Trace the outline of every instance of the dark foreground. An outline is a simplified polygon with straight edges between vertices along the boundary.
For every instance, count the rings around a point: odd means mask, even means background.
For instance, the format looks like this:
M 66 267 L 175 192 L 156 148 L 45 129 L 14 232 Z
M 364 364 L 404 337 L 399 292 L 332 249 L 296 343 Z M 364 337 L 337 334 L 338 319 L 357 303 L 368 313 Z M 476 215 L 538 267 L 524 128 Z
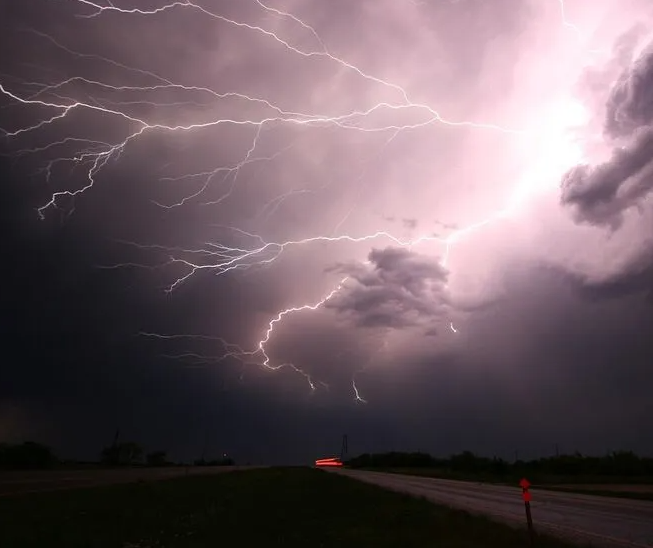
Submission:
M 0 498 L 0 546 L 13 548 L 32 547 L 113 547 L 128 548 L 233 546 L 336 547 L 411 547 L 522 548 L 527 545 L 525 532 L 459 511 L 449 509 L 324 471 L 305 468 L 268 468 L 215 475 L 12 496 Z M 539 548 L 563 547 L 568 545 L 543 537 L 538 544 Z
M 19 494 L 82 488 L 143 481 L 154 481 L 179 477 L 225 473 L 236 470 L 252 468 L 244 466 L 194 466 L 190 467 L 179 466 L 175 467 L 143 467 L 104 469 L 16 471 L 0 471 L 0 497 L 11 496 Z

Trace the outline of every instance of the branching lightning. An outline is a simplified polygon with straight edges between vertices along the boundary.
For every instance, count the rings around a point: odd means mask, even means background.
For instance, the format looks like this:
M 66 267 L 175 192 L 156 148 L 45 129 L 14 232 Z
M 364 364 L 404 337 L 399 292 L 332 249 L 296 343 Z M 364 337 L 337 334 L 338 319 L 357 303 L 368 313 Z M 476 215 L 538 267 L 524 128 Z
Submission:
M 102 4 L 89 0 L 67 0 L 68 4 L 77 4 L 84 12 L 78 16 L 85 19 L 101 18 L 110 13 L 124 17 L 154 17 L 166 11 L 193 10 L 208 18 L 266 38 L 281 46 L 291 55 L 325 60 L 396 97 L 394 101 L 379 102 L 366 109 L 348 111 L 335 116 L 314 112 L 289 111 L 264 98 L 237 92 L 220 93 L 206 86 L 177 83 L 151 71 L 129 66 L 100 55 L 75 51 L 46 34 L 35 30 L 29 32 L 74 57 L 112 66 L 149 80 L 149 85 L 117 85 L 97 79 L 74 76 L 51 82 L 22 81 L 14 85 L 0 80 L 0 94 L 11 103 L 43 114 L 38 121 L 24 126 L 0 128 L 5 138 L 14 140 L 50 128 L 57 128 L 77 112 L 93 113 L 99 121 L 116 120 L 127 128 L 124 137 L 113 143 L 70 136 L 36 147 L 17 150 L 14 154 L 20 157 L 74 149 L 71 153 L 49 160 L 42 171 L 49 182 L 54 168 L 61 165 L 84 168 L 85 183 L 77 189 L 56 191 L 37 211 L 41 217 L 68 200 L 73 200 L 93 188 L 101 171 L 111 161 L 118 160 L 126 147 L 147 134 L 197 132 L 220 126 L 253 127 L 255 137 L 238 162 L 210 170 L 161 179 L 171 182 L 190 179 L 201 181 L 199 189 L 172 203 L 154 202 L 163 209 L 174 209 L 201 198 L 217 178 L 230 183 L 219 198 L 200 202 L 205 205 L 214 205 L 228 199 L 238 184 L 239 175 L 245 166 L 270 161 L 288 149 L 281 149 L 273 155 L 262 156 L 257 153 L 262 128 L 272 125 L 298 126 L 370 133 L 391 133 L 390 141 L 402 131 L 435 125 L 465 127 L 517 136 L 526 135 L 526 130 L 467 120 L 449 120 L 429 105 L 412 101 L 407 90 L 397 84 L 376 76 L 332 53 L 313 26 L 293 14 L 273 7 L 259 0 L 253 0 L 263 13 L 283 19 L 308 31 L 317 45 L 316 49 L 299 48 L 278 33 L 263 27 L 229 18 L 189 0 L 175 1 L 150 9 L 120 7 L 108 1 Z M 531 180 L 523 180 L 517 187 L 505 207 L 468 226 L 455 230 L 445 237 L 428 234 L 405 240 L 385 231 L 357 235 L 347 234 L 317 235 L 299 239 L 275 242 L 237 227 L 225 227 L 251 240 L 253 245 L 238 247 L 212 241 L 194 249 L 126 242 L 130 246 L 167 255 L 169 260 L 157 265 L 130 263 L 115 264 L 109 268 L 130 267 L 150 268 L 177 265 L 186 271 L 170 284 L 166 291 L 173 291 L 201 270 L 220 275 L 270 264 L 289 248 L 324 242 L 337 243 L 360 243 L 380 240 L 404 247 L 434 241 L 442 246 L 441 263 L 447 265 L 452 247 L 465 237 L 511 214 L 540 187 Z M 249 350 L 218 337 L 186 335 L 166 335 L 142 332 L 141 336 L 163 340 L 177 339 L 206 340 L 220 345 L 222 352 L 214 357 L 191 352 L 167 355 L 170 359 L 190 360 L 197 364 L 216 363 L 235 358 L 245 365 L 257 365 L 273 372 L 287 367 L 303 376 L 313 391 L 317 384 L 326 385 L 292 363 L 275 364 L 266 350 L 276 328 L 290 315 L 317 310 L 338 293 L 349 280 L 345 277 L 328 293 L 314 302 L 286 308 L 270 319 L 261 339 Z M 161 107 L 161 102 L 140 100 L 110 101 L 103 97 L 106 93 L 147 96 L 169 91 L 192 94 L 213 101 L 235 100 L 260 108 L 261 114 L 255 118 L 235 114 L 228 118 L 213 118 L 186 124 L 166 124 L 152 116 L 135 115 L 130 108 L 137 103 Z M 397 121 L 408 113 L 420 115 L 420 119 L 411 123 L 377 123 L 373 114 L 392 114 Z M 276 197 L 265 206 L 261 214 L 271 215 L 288 196 L 311 191 L 299 188 Z M 559 0 L 563 23 L 579 35 L 581 31 L 566 20 L 563 0 Z M 89 90 L 90 98 L 82 99 L 73 91 L 76 85 Z M 353 375 L 352 389 L 356 401 L 364 402 Z M 454 335 L 460 332 L 450 321 L 449 328 Z

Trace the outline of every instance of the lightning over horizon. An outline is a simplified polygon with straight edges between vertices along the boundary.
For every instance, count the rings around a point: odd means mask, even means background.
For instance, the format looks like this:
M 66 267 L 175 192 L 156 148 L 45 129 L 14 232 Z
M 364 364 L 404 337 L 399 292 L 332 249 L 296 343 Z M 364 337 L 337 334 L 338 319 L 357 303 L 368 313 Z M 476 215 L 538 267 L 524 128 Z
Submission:
M 342 105 L 329 104 L 327 85 L 300 100 L 255 89 L 235 91 L 228 82 L 217 86 L 207 84 L 212 67 L 203 67 L 206 73 L 171 77 L 155 67 L 134 66 L 103 52 L 82 50 L 51 34 L 30 28 L 21 30 L 89 71 L 62 75 L 35 61 L 36 77 L 0 75 L 1 110 L 13 114 L 0 119 L 0 131 L 11 150 L 5 154 L 17 162 L 39 162 L 38 172 L 52 191 L 36 212 L 41 220 L 57 210 L 69 216 L 83 196 L 106 183 L 101 178 L 135 147 L 148 145 L 156 139 L 198 139 L 197 143 L 179 145 L 197 149 L 214 146 L 215 162 L 205 161 L 198 167 L 159 165 L 158 183 L 176 195 L 148 199 L 163 215 L 174 215 L 196 206 L 201 218 L 232 203 L 235 195 L 253 193 L 263 204 L 244 214 L 263 226 L 292 217 L 281 213 L 289 202 L 336 188 L 346 179 L 334 158 L 310 159 L 316 136 L 328 136 L 369 146 L 353 163 L 361 176 L 351 176 L 349 188 L 333 193 L 347 203 L 321 226 L 301 226 L 302 235 L 284 239 L 281 229 L 270 234 L 249 222 L 212 224 L 197 246 L 115 239 L 128 252 L 139 253 L 139 258 L 98 266 L 107 270 L 127 268 L 174 272 L 165 290 L 170 295 L 203 271 L 217 276 L 264 272 L 293 253 L 330 246 L 357 250 L 354 259 L 332 261 L 347 266 L 329 271 L 329 290 L 306 291 L 316 296 L 271 313 L 253 344 L 237 344 L 219 336 L 157 333 L 143 329 L 138 335 L 153 340 L 206 341 L 220 347 L 215 355 L 191 351 L 163 355 L 167 358 L 205 365 L 234 360 L 270 371 L 289 369 L 306 379 L 311 392 L 330 385 L 301 364 L 272 358 L 269 346 L 280 326 L 290 317 L 327 308 L 352 286 L 372 287 L 370 269 L 381 270 L 382 259 L 361 258 L 359 250 L 380 245 L 420 254 L 438 265 L 420 264 L 437 282 L 403 291 L 400 298 L 411 298 L 414 326 L 422 327 L 428 307 L 415 297 L 435 290 L 443 301 L 443 338 L 464 336 L 449 285 L 460 269 L 450 261 L 457 245 L 532 205 L 535 198 L 557 191 L 562 176 L 577 165 L 591 162 L 575 131 L 588 125 L 590 116 L 568 88 L 517 125 L 512 115 L 505 124 L 493 119 L 444 115 L 404 85 L 335 51 L 347 49 L 333 43 L 297 12 L 257 0 L 250 1 L 242 18 L 232 17 L 215 8 L 187 0 L 135 7 L 124 2 L 69 0 L 51 3 L 74 11 L 72 18 L 106 31 L 122 24 L 178 17 L 196 16 L 228 29 L 247 42 L 271 51 L 289 63 L 288 75 L 300 75 L 300 67 L 333 72 L 339 81 L 348 82 L 363 98 L 341 98 Z M 489 206 L 475 204 L 460 216 L 473 218 L 443 233 L 406 220 L 404 231 L 387 229 L 385 223 L 366 231 L 356 219 L 364 196 L 371 195 L 368 178 L 364 162 L 377 157 L 408 135 L 445 131 L 454 139 L 493 139 L 493 145 L 537 150 L 511 172 L 514 181 L 501 190 L 502 200 L 487 199 Z M 308 164 L 297 186 L 251 190 L 252 170 L 276 170 L 283 184 L 288 178 L 277 163 L 292 154 L 299 154 Z M 564 0 L 549 0 L 559 12 L 560 24 L 581 39 L 581 29 L 569 21 Z M 238 49 L 226 50 L 224 60 L 215 60 L 236 71 Z M 352 374 L 351 392 L 356 403 L 367 403 Z M 581 57 L 594 62 L 605 51 L 587 48 Z M 294 135 L 289 144 L 274 135 Z M 427 175 L 425 185 L 435 185 L 435 176 Z M 215 239 L 214 228 L 226 237 Z M 357 228 L 343 229 L 351 220 Z M 265 61 L 257 68 L 265 75 Z M 396 281 L 384 273 L 383 281 Z M 350 190 L 356 197 L 347 202 Z M 320 92 L 328 99 L 320 103 Z

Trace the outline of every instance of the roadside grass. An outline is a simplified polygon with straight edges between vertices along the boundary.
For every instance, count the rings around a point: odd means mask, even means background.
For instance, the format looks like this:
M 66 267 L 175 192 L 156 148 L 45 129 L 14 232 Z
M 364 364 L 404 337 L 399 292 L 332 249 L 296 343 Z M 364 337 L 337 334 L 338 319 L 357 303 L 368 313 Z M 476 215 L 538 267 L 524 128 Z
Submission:
M 514 476 L 489 474 L 490 473 L 471 473 L 455 472 L 444 469 L 432 468 L 414 468 L 392 467 L 380 467 L 378 468 L 361 468 L 361 470 L 410 475 L 424 477 L 429 477 L 462 481 L 466 481 L 495 484 L 500 485 L 517 485 L 521 477 Z
M 653 492 L 646 492 L 624 491 L 616 490 L 594 489 L 584 489 L 575 487 L 553 486 L 538 486 L 539 489 L 560 492 L 607 497 L 649 501 L 653 501 Z
M 77 548 L 85 547 L 154 548 L 193 548 L 228 545 L 276 547 L 375 547 L 522 548 L 527 545 L 526 532 L 460 511 L 434 505 L 426 501 L 395 493 L 339 475 L 308 468 L 268 468 L 140 483 L 12 496 L 0 498 L 0 546 L 15 548 Z M 538 548 L 564 548 L 570 545 L 548 537 L 539 537 Z

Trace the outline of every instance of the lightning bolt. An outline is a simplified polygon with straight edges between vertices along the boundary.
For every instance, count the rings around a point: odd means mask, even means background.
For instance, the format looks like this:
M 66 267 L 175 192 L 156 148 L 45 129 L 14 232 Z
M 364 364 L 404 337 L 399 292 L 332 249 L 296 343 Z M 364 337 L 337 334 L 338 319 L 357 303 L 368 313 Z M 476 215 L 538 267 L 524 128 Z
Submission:
M 560 12 L 561 21 L 563 26 L 571 30 L 575 35 L 578 43 L 580 47 L 584 48 L 585 51 L 590 54 L 599 55 L 609 53 L 609 51 L 605 49 L 599 49 L 587 48 L 584 46 L 584 42 L 583 34 L 580 28 L 576 25 L 568 20 L 566 13 L 565 0 L 558 0 Z
M 582 42 L 582 33 L 579 27 L 567 20 L 565 4 L 564 0 L 558 0 L 560 9 L 560 13 L 562 21 L 562 25 L 572 30 L 575 34 L 579 42 Z
M 175 82 L 151 71 L 127 65 L 103 56 L 75 51 L 46 34 L 32 29 L 27 31 L 73 57 L 111 66 L 149 82 L 141 85 L 118 85 L 105 81 L 77 76 L 46 82 L 20 80 L 12 85 L 0 79 L 0 94 L 14 107 L 28 108 L 41 115 L 37 121 L 27 125 L 0 128 L 6 139 L 16 140 L 47 129 L 57 130 L 77 113 L 93 114 L 100 121 L 116 120 L 125 128 L 124 137 L 112 142 L 69 136 L 38 147 L 17 149 L 15 157 L 54 154 L 42 170 L 49 183 L 54 170 L 62 166 L 83 167 L 85 181 L 78 189 L 56 190 L 36 212 L 43 219 L 49 209 L 60 209 L 62 202 L 73 201 L 94 187 L 98 174 L 112 161 L 117 161 L 128 146 L 149 134 L 198 132 L 219 127 L 251 128 L 254 134 L 250 145 L 238 162 L 211 170 L 160 179 L 167 182 L 200 181 L 197 190 L 172 203 L 154 202 L 163 209 L 176 209 L 201 198 L 215 182 L 228 183 L 219 198 L 199 203 L 209 205 L 221 204 L 232 195 L 244 167 L 269 162 L 288 151 L 290 147 L 269 155 L 257 154 L 264 127 L 279 125 L 320 129 L 329 128 L 374 134 L 392 133 L 388 143 L 403 131 L 437 125 L 453 129 L 463 127 L 496 132 L 511 136 L 524 136 L 528 131 L 484 122 L 447 119 L 431 106 L 411 100 L 408 91 L 399 85 L 372 74 L 331 52 L 314 27 L 293 14 L 273 7 L 259 0 L 253 0 L 262 12 L 295 24 L 311 34 L 316 47 L 312 49 L 299 47 L 278 33 L 261 26 L 229 18 L 189 0 L 170 2 L 152 9 L 119 7 L 108 1 L 105 5 L 89 0 L 67 0 L 68 4 L 80 6 L 84 12 L 77 17 L 95 20 L 111 13 L 123 17 L 153 17 L 173 10 L 191 10 L 209 18 L 272 41 L 293 55 L 308 59 L 322 59 L 380 89 L 394 97 L 364 109 L 347 111 L 337 115 L 287 110 L 264 98 L 236 92 L 219 92 L 209 87 Z M 321 242 L 340 243 L 360 243 L 383 240 L 402 247 L 410 247 L 423 242 L 439 242 L 443 247 L 440 263 L 446 267 L 452 247 L 466 237 L 506 217 L 533 195 L 532 184 L 527 181 L 517 187 L 505 207 L 472 224 L 454 231 L 445 238 L 428 234 L 404 240 L 384 231 L 360 235 L 336 234 L 354 208 L 338 223 L 332 236 L 319 235 L 300 239 L 272 242 L 237 227 L 222 228 L 249 239 L 250 245 L 236 247 L 212 241 L 196 248 L 184 248 L 132 242 L 122 242 L 138 249 L 166 256 L 165 260 L 148 264 L 131 262 L 112 265 L 105 268 L 154 268 L 180 266 L 186 270 L 166 290 L 173 291 L 195 274 L 204 270 L 220 275 L 271 264 L 288 248 Z M 192 360 L 197 364 L 216 363 L 235 358 L 245 365 L 257 365 L 271 372 L 287 368 L 303 376 L 313 392 L 318 384 L 327 386 L 293 363 L 274 364 L 266 348 L 276 329 L 288 316 L 317 310 L 342 290 L 349 278 L 344 277 L 331 291 L 315 302 L 286 308 L 270 319 L 262 337 L 251 351 L 218 337 L 190 335 L 166 335 L 142 332 L 140 336 L 161 340 L 206 340 L 222 347 L 222 354 L 210 356 L 190 351 L 166 356 L 171 359 Z M 208 102 L 236 101 L 258 110 L 257 116 L 202 119 L 193 123 L 169 123 L 150 115 L 137 114 L 138 106 L 160 107 L 187 104 L 204 105 Z M 163 104 L 160 100 L 128 99 L 135 94 L 155 97 L 165 92 L 182 92 L 195 97 L 195 101 Z M 281 195 L 268 202 L 260 214 L 272 215 L 285 200 L 309 189 L 298 189 Z M 375 114 L 410 115 L 418 117 L 410 124 L 375 122 Z M 566 20 L 564 2 L 559 0 L 563 24 L 581 36 L 579 29 Z M 352 388 L 357 402 L 364 403 L 353 375 Z M 106 99 L 107 93 L 126 98 L 119 100 Z M 452 333 L 459 333 L 452 321 L 449 326 Z M 85 100 L 77 90 L 87 90 Z
M 357 386 L 356 382 L 356 378 L 355 374 L 352 378 L 352 388 L 354 392 L 355 400 L 356 402 L 365 404 L 368 402 L 361 395 Z

